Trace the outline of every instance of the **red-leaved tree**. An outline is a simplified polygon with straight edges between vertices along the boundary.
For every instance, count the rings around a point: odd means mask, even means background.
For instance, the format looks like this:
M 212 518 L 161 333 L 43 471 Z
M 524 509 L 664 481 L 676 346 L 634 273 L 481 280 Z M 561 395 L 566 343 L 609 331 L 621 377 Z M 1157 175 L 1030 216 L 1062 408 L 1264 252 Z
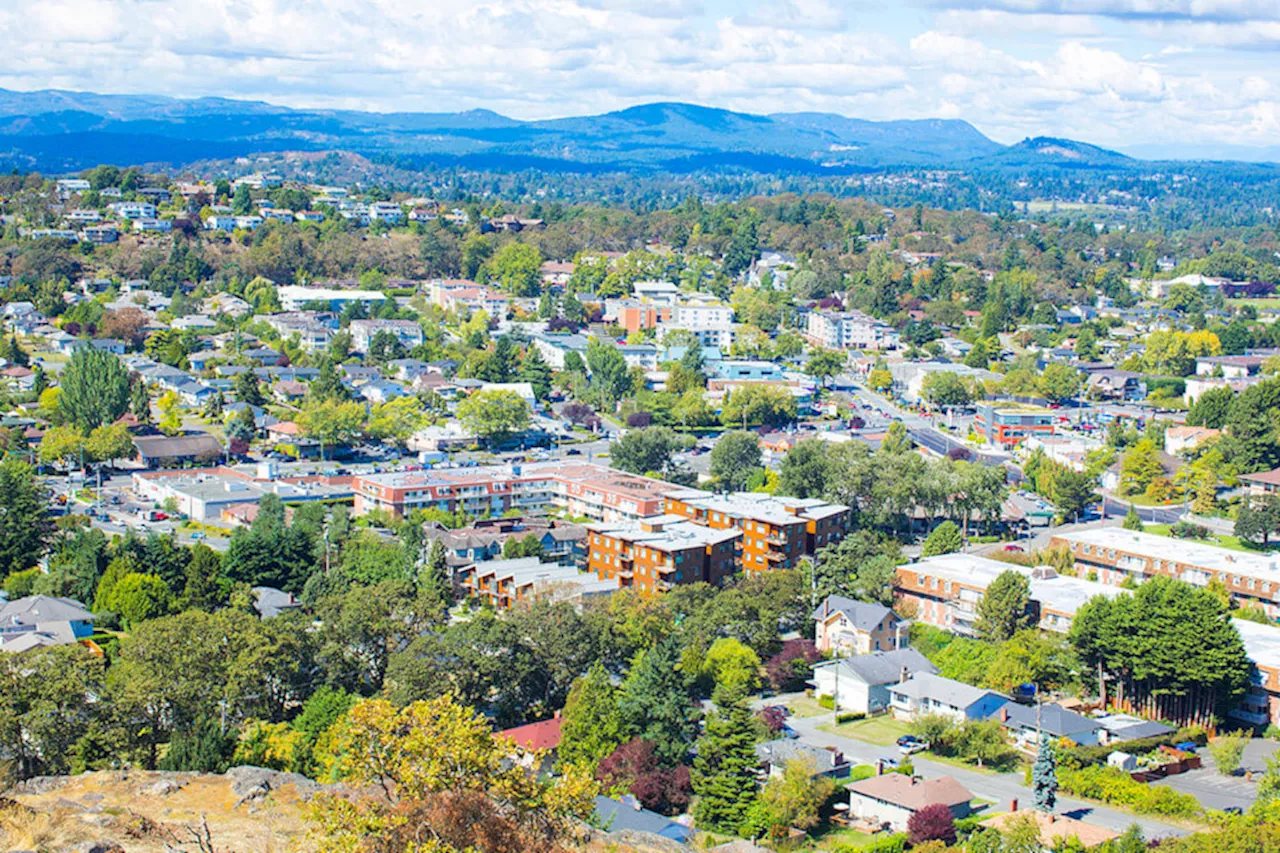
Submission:
M 914 846 L 929 841 L 937 840 L 949 845 L 955 844 L 957 835 L 951 810 L 946 804 L 935 803 L 926 806 L 912 814 L 908 821 L 907 827 L 910 844 Z
M 682 811 L 688 806 L 692 791 L 690 774 L 687 766 L 665 767 L 657 760 L 652 742 L 635 738 L 618 747 L 599 763 L 596 776 L 605 791 L 627 790 L 646 808 L 664 814 L 674 814 Z
M 766 677 L 771 687 L 777 691 L 796 690 L 802 688 L 812 669 L 813 664 L 822 658 L 813 641 L 804 639 L 786 641 L 779 652 L 766 662 Z

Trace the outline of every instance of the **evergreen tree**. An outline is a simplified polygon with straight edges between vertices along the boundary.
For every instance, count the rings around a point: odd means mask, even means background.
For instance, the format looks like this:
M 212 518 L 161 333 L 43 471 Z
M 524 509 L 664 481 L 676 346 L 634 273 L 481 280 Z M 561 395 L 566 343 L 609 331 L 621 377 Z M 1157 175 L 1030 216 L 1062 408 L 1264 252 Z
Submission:
M 325 358 L 319 366 L 319 373 L 308 389 L 308 401 L 313 402 L 332 400 L 338 402 L 345 402 L 351 399 L 351 395 L 348 389 L 343 384 L 336 368 L 331 360 Z
M 185 582 L 182 593 L 181 604 L 183 610 L 195 609 L 211 613 L 226 599 L 226 592 L 222 570 L 223 555 L 203 544 L 197 544 L 191 550 L 191 558 L 185 568 Z
M 150 398 L 144 381 L 140 379 L 133 384 L 130 405 L 130 410 L 141 423 L 151 423 Z
M 253 370 L 250 369 L 236 375 L 232 385 L 237 400 L 252 406 L 264 406 L 265 398 L 262 392 L 260 384 Z
M 234 737 L 223 732 L 219 720 L 204 718 L 199 720 L 188 730 L 176 731 L 167 751 L 157 764 L 158 769 L 172 771 L 186 771 L 208 773 L 224 773 L 228 768 L 238 740 Z
M 552 370 L 536 346 L 530 345 L 525 352 L 521 362 L 519 377 L 520 381 L 527 382 L 532 385 L 535 396 L 540 400 L 545 400 L 551 389 Z
M 516 367 L 518 349 L 514 342 L 509 335 L 502 335 L 496 339 L 493 351 L 484 364 L 484 379 L 489 382 L 502 383 L 509 382 Z
M 625 727 L 618 701 L 618 692 L 611 682 L 609 675 L 600 662 L 596 662 L 588 672 L 575 680 L 562 713 L 562 738 L 558 753 L 559 759 L 566 764 L 580 763 L 594 767 L 625 741 Z
M 1003 642 L 1022 629 L 1030 627 L 1032 620 L 1029 610 L 1030 590 L 1028 577 L 1018 572 L 1009 570 L 1002 573 L 988 586 L 977 607 L 978 620 L 976 626 L 980 634 L 986 639 L 997 642 Z
M 955 553 L 961 550 L 963 542 L 960 530 L 954 522 L 947 520 L 940 524 L 928 535 L 923 546 L 923 556 L 928 557 L 945 554 Z
M 421 575 L 421 595 L 442 617 L 454 602 L 454 591 L 452 573 L 447 563 L 447 553 L 443 541 L 437 537 L 431 543 Z
M 619 706 L 630 734 L 653 743 L 658 756 L 665 764 L 674 765 L 683 762 L 696 733 L 699 714 L 691 693 L 689 681 L 679 668 L 682 646 L 676 639 L 668 638 L 641 653 L 633 665 L 619 696 Z
M 86 433 L 104 424 L 112 423 L 127 411 L 130 397 L 129 379 L 126 370 L 116 357 L 102 350 L 87 348 L 75 352 L 60 377 L 61 394 L 59 400 L 59 410 L 66 421 Z
M 1058 784 L 1056 773 L 1056 756 L 1048 738 L 1041 733 L 1035 761 L 1032 770 L 1032 782 L 1035 807 L 1051 815 L 1055 807 Z
M 1144 530 L 1143 522 L 1134 505 L 1131 503 L 1122 525 L 1123 529 L 1140 532 Z
M 758 794 L 755 775 L 758 760 L 754 750 L 756 737 L 750 713 L 741 696 L 721 697 L 727 703 L 715 711 L 707 720 L 704 734 L 698 741 L 692 776 L 694 792 L 698 795 L 693 812 L 695 820 L 700 828 L 736 834 Z
M 203 417 L 209 420 L 219 419 L 223 413 L 225 402 L 223 394 L 220 390 L 217 394 L 210 398 L 206 404 L 202 413 Z
M 45 491 L 36 480 L 32 468 L 26 463 L 15 458 L 0 463 L 0 575 L 23 570 L 34 565 L 43 553 L 54 526 L 49 518 Z
M 33 385 L 33 392 L 37 399 L 49 386 L 47 375 L 42 365 L 37 364 L 34 370 Z

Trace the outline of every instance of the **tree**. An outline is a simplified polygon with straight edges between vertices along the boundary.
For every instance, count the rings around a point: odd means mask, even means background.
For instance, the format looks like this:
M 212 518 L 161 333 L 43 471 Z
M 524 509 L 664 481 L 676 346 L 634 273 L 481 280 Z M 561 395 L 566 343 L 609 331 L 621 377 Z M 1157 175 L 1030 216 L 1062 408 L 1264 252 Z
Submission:
M 652 743 L 660 760 L 671 765 L 683 762 L 696 733 L 699 714 L 693 700 L 685 674 L 680 669 L 680 644 L 670 637 L 643 651 L 633 664 L 619 696 L 619 708 L 630 733 Z
M 1138 513 L 1135 506 L 1131 502 L 1122 525 L 1123 529 L 1140 532 L 1144 531 L 1144 525 L 1141 517 Z
M 935 406 L 944 408 L 968 405 L 972 400 L 972 394 L 962 378 L 953 373 L 942 371 L 931 372 L 926 376 L 922 387 L 923 395 L 929 402 Z
M 1196 399 L 1186 414 L 1186 424 L 1190 426 L 1202 426 L 1219 430 L 1225 425 L 1236 392 L 1229 386 L 1208 389 Z
M 828 379 L 839 374 L 845 367 L 847 360 L 844 354 L 831 350 L 821 349 L 811 354 L 805 366 L 805 373 L 819 380 L 821 387 L 825 387 Z
M 1056 754 L 1048 738 L 1041 736 L 1039 740 L 1036 757 L 1032 769 L 1032 783 L 1035 807 L 1049 814 L 1053 813 L 1056 802 L 1058 783 L 1056 771 Z
M 351 393 L 342 382 L 338 372 L 332 361 L 326 358 L 319 365 L 319 373 L 308 387 L 307 400 L 317 402 L 329 400 L 339 402 L 346 402 L 351 400 Z
M 1089 506 L 1099 500 L 1095 478 L 1086 473 L 1067 469 L 1056 471 L 1053 477 L 1052 499 L 1059 518 L 1063 521 L 1076 518 Z
M 473 393 L 459 403 L 456 412 L 458 419 L 466 429 L 482 439 L 499 443 L 512 435 L 523 432 L 528 429 L 532 414 L 529 404 L 515 392 L 504 390 L 491 390 Z
M 986 639 L 997 642 L 1008 640 L 1018 631 L 1032 625 L 1032 617 L 1029 610 L 1030 594 L 1029 580 L 1026 576 L 1013 570 L 1006 570 L 990 583 L 977 606 L 977 631 Z
M 1155 480 L 1163 475 L 1164 470 L 1159 457 L 1159 452 L 1152 440 L 1143 438 L 1126 452 L 1122 461 L 1120 493 L 1126 495 L 1143 491 Z
M 963 540 L 959 529 L 954 522 L 947 520 L 938 525 L 927 537 L 923 546 L 923 556 L 927 557 L 958 552 L 963 546 Z
M 752 384 L 737 388 L 724 396 L 720 421 L 727 426 L 739 426 L 745 428 L 752 426 L 782 426 L 796 419 L 796 401 L 788 389 L 761 384 Z
M 422 598 L 442 616 L 453 605 L 454 597 L 453 574 L 447 563 L 447 550 L 442 539 L 436 538 L 431 543 L 421 575 L 420 585 Z
M 664 814 L 673 814 L 686 810 L 692 793 L 689 769 L 685 764 L 674 767 L 663 766 L 658 760 L 651 743 L 637 737 L 618 747 L 600 762 L 596 775 L 606 793 L 614 796 L 629 791 L 643 807 Z
M 650 427 L 639 429 L 632 429 L 610 446 L 610 457 L 613 467 L 636 474 L 645 474 L 650 472 L 669 473 L 674 467 L 674 454 L 686 447 L 688 440 L 666 427 Z
M 520 381 L 529 383 L 533 388 L 535 397 L 540 400 L 545 401 L 551 389 L 552 370 L 536 346 L 530 345 L 525 351 L 520 364 L 519 377 Z
M 707 651 L 702 663 L 703 673 L 711 678 L 714 686 L 713 697 L 730 696 L 734 697 L 743 696 L 755 690 L 759 684 L 760 657 L 749 647 L 735 637 L 718 637 Z
M 755 770 L 757 763 L 754 729 L 749 711 L 740 697 L 734 697 L 708 717 L 703 736 L 698 740 L 692 775 L 693 788 L 698 797 L 694 805 L 694 818 L 700 828 L 736 834 L 756 796 Z
M 562 713 L 562 737 L 558 752 L 559 761 L 569 764 L 582 764 L 593 768 L 625 741 L 624 721 L 618 703 L 618 692 L 601 663 L 597 661 L 586 673 L 575 680 Z
M 253 406 L 261 407 L 266 404 L 266 399 L 262 391 L 261 386 L 253 370 L 246 370 L 234 376 L 233 389 L 237 401 Z
M 64 421 L 74 425 L 86 433 L 104 424 L 112 423 L 127 411 L 130 397 L 128 374 L 119 360 L 113 355 L 95 348 L 85 348 L 75 352 L 60 376 L 61 393 L 58 408 Z
M 1055 403 L 1061 403 L 1074 398 L 1079 391 L 1080 383 L 1080 377 L 1078 372 L 1068 365 L 1058 362 L 1053 362 L 1046 366 L 1040 380 L 1040 384 L 1042 392 L 1046 398 Z
M 710 474 L 724 491 L 738 491 L 745 488 L 747 480 L 753 472 L 761 466 L 761 455 L 758 438 L 754 433 L 742 431 L 732 431 L 721 436 L 713 446 L 710 456 Z
M 794 759 L 784 763 L 781 775 L 773 775 L 762 789 L 746 820 L 751 830 L 741 834 L 766 834 L 772 838 L 782 838 L 793 827 L 804 830 L 817 825 L 821 809 L 836 790 L 837 784 L 834 780 L 817 772 L 812 760 Z M 758 819 L 763 819 L 764 826 L 755 825 Z
M 779 491 L 784 494 L 800 498 L 814 498 L 821 497 L 826 493 L 829 467 L 829 444 L 821 439 L 813 438 L 798 441 L 785 456 L 779 469 Z
M 39 446 L 39 459 L 46 464 L 67 464 L 78 463 L 83 454 L 85 438 L 80 429 L 74 426 L 55 426 L 49 428 L 42 437 Z
M 542 261 L 541 255 L 536 247 L 528 243 L 512 242 L 500 249 L 490 262 L 491 280 L 513 295 L 521 297 L 537 296 L 540 289 L 540 269 Z
M 886 369 L 878 368 L 872 370 L 868 376 L 867 383 L 867 387 L 878 393 L 884 394 L 891 390 L 893 386 L 893 378 L 891 373 Z
M 233 213 L 243 216 L 251 213 L 253 202 L 249 185 L 241 183 L 235 190 L 232 200 Z
M 1229 734 L 1222 734 L 1213 739 L 1208 746 L 1209 754 L 1213 759 L 1217 772 L 1224 776 L 1234 776 L 1239 769 L 1245 748 L 1250 737 L 1240 730 Z
M 953 815 L 949 806 L 942 803 L 932 803 L 912 813 L 907 822 L 908 841 L 914 847 L 932 841 L 939 841 L 948 846 L 955 843 L 957 836 Z
M 225 563 L 225 573 L 230 580 L 244 583 L 250 586 L 269 586 L 292 592 L 300 592 L 315 562 L 314 543 L 304 530 L 286 525 L 284 505 L 277 495 L 267 494 L 260 500 L 257 514 L 248 528 L 238 527 L 232 535 Z
M 983 767 L 987 763 L 997 761 L 1009 751 L 1001 723 L 997 720 L 971 720 L 962 723 L 956 735 L 954 746 L 957 755 L 964 760 L 976 763 L 978 767 Z
M 384 441 L 390 441 L 402 446 L 420 429 L 424 421 L 424 417 L 421 406 L 416 397 L 404 396 L 373 405 L 363 431 L 369 436 Z
M 615 346 L 592 338 L 588 343 L 586 351 L 587 363 L 591 376 L 592 388 L 599 394 L 604 407 L 612 411 L 614 404 L 629 395 L 632 384 L 625 359 Z M 566 370 L 572 369 L 566 356 Z
M 131 434 L 125 424 L 103 425 L 93 430 L 84 441 L 85 455 L 94 462 L 109 462 L 130 457 L 134 451 Z
M 22 570 L 34 565 L 44 552 L 54 529 L 48 514 L 46 495 L 43 488 L 36 480 L 32 468 L 21 460 L 10 459 L 0 462 L 0 573 L 6 574 Z
M 133 386 L 131 393 L 130 410 L 141 423 L 151 423 L 150 399 L 144 381 L 138 380 Z
M 1280 495 L 1268 494 L 1259 496 L 1245 496 L 1238 508 L 1234 531 L 1240 539 L 1265 547 L 1269 544 L 1270 537 L 1280 526 Z
M 331 447 L 349 442 L 364 427 L 366 414 L 363 406 L 356 402 L 341 402 L 331 399 L 313 401 L 308 400 L 295 420 L 305 436 L 319 440 L 322 460 L 326 446 Z

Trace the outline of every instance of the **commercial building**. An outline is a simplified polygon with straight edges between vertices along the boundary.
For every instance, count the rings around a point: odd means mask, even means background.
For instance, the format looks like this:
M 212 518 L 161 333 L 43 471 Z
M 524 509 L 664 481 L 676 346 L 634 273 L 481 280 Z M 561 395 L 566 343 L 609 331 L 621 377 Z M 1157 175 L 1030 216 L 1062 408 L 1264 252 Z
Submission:
M 638 519 L 662 514 L 665 494 L 680 488 L 667 483 L 588 463 L 567 463 L 557 462 L 358 475 L 353 480 L 357 516 L 376 509 L 401 517 L 417 509 L 433 508 L 479 516 L 486 514 L 498 516 L 513 508 L 526 512 L 553 507 L 564 508 L 569 514 L 610 522 Z
M 329 311 L 340 311 L 349 304 L 361 304 L 367 308 L 387 300 L 384 292 L 369 290 L 344 290 L 340 289 L 287 285 L 278 288 L 278 296 L 283 311 L 299 311 L 310 303 L 325 303 Z
M 1101 583 L 1115 586 L 1129 578 L 1139 583 L 1158 574 L 1182 580 L 1200 587 L 1207 587 L 1212 580 L 1219 581 L 1238 603 L 1260 607 L 1271 619 L 1280 618 L 1280 566 L 1275 555 L 1239 552 L 1199 543 L 1117 528 L 1102 528 L 1059 533 L 1051 538 L 1049 547 L 1068 549 L 1080 574 L 1094 574 Z
M 714 529 L 687 521 L 680 516 L 660 515 L 629 522 L 588 525 L 588 568 L 602 580 L 616 580 L 618 588 L 632 588 L 644 593 L 655 593 L 669 590 L 677 585 L 701 582 L 718 585 L 737 570 L 737 544 L 743 533 L 736 530 Z
M 863 349 L 884 350 L 897 348 L 899 344 L 899 335 L 893 327 L 859 311 L 841 312 L 815 309 L 808 314 L 805 336 L 811 344 L 832 349 Z
M 898 610 L 905 612 L 914 607 L 914 620 L 965 635 L 976 635 L 977 606 L 990 583 L 1004 572 L 1015 571 L 1029 578 L 1032 615 L 1041 629 L 1065 634 L 1080 606 L 1096 595 L 1116 596 L 1121 592 L 1117 588 L 1075 577 L 1060 575 L 1052 568 L 1045 566 L 1030 568 L 974 555 L 957 553 L 930 557 L 898 568 L 895 589 Z
M 974 431 L 989 443 L 998 444 L 1007 449 L 1015 447 L 1031 436 L 1053 436 L 1055 414 L 1053 410 L 1041 407 L 1018 405 L 1000 405 L 985 403 L 978 406 L 973 425 Z
M 850 518 L 850 508 L 820 500 L 777 497 L 762 493 L 743 492 L 721 495 L 693 489 L 670 492 L 665 499 L 665 512 L 717 529 L 737 529 L 742 531 L 741 560 L 744 569 L 758 571 L 796 567 L 802 557 L 841 539 L 847 529 Z
M 218 466 L 209 468 L 165 471 L 142 471 L 133 473 L 131 487 L 135 494 L 154 503 L 163 504 L 171 499 L 176 502 L 177 511 L 196 521 L 213 524 L 228 523 L 223 513 L 233 506 L 259 503 L 266 494 L 275 494 L 285 503 L 350 500 L 352 496 L 351 478 L 318 476 L 276 478 L 272 465 L 264 463 L 255 468 Z

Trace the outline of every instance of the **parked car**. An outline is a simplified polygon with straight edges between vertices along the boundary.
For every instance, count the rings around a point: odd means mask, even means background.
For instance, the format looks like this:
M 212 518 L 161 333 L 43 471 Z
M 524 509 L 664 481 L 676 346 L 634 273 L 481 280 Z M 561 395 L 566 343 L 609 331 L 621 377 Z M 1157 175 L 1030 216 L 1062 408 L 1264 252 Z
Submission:
M 899 752 L 904 756 L 909 756 L 927 750 L 929 746 L 926 742 L 914 741 L 907 744 L 899 746 Z

